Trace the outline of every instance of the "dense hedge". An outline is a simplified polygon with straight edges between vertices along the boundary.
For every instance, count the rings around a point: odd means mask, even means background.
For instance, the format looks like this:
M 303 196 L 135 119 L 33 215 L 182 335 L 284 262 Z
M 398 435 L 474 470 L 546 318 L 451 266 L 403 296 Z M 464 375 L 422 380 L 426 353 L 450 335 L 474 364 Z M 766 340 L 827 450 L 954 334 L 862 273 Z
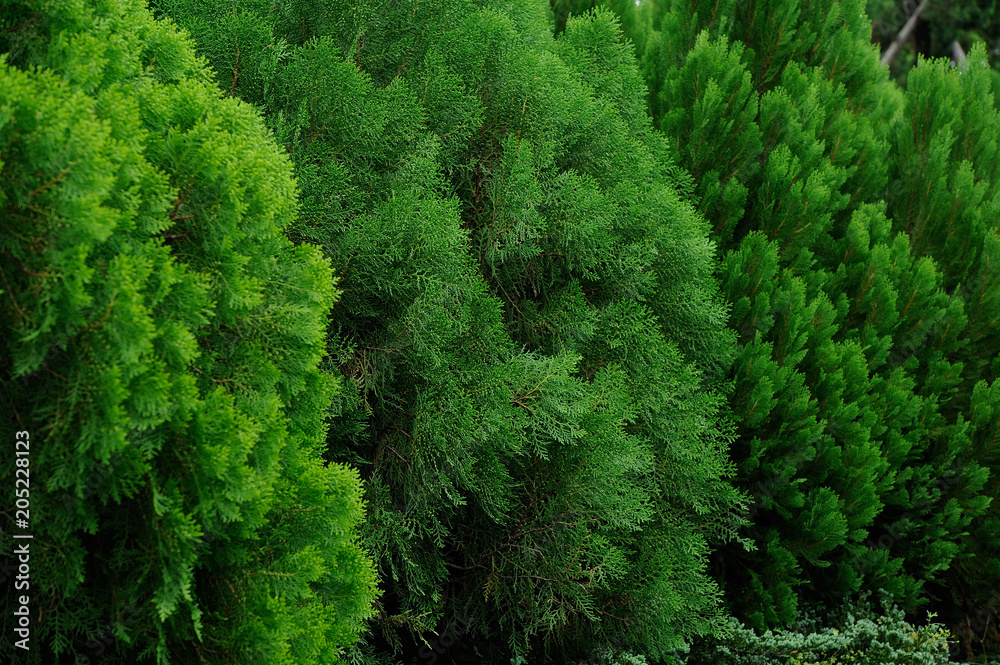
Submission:
M 861 0 L 436 0 L 236 0 L 9 2 L 0 5 L 0 373 L 7 440 L 30 437 L 32 564 L 32 652 L 4 643 L 0 653 L 40 662 L 221 662 L 724 663 L 947 663 L 950 657 L 980 655 L 1000 638 L 996 437 L 1000 429 L 999 121 L 983 50 L 960 67 L 921 61 L 900 89 L 880 63 Z M 13 485 L 17 458 L 10 448 L 0 476 Z M 19 601 L 4 597 L 9 634 Z
M 324 246 L 345 295 L 332 314 L 331 361 L 355 388 L 329 438 L 330 457 L 359 463 L 370 499 L 365 537 L 379 561 L 386 587 L 374 637 L 361 647 L 366 659 L 384 663 L 399 639 L 412 656 L 432 629 L 469 635 L 450 651 L 456 660 L 508 663 L 511 658 L 578 658 L 610 641 L 622 641 L 655 656 L 721 626 L 716 589 L 704 573 L 710 543 L 733 536 L 739 497 L 725 482 L 728 425 L 718 417 L 719 396 L 701 389 L 703 380 L 722 363 L 728 341 L 703 220 L 675 192 L 684 181 L 645 114 L 637 68 L 608 16 L 575 22 L 566 36 L 555 42 L 541 7 L 508 2 L 481 8 L 465 1 L 419 7 L 404 2 L 315 13 L 306 5 L 245 3 L 236 11 L 204 3 L 162 1 L 157 6 L 192 32 L 216 68 L 219 85 L 259 105 L 293 157 L 303 192 L 303 212 L 293 234 Z
M 314 246 L 293 247 L 282 231 L 297 217 L 293 169 L 250 106 L 222 97 L 188 40 L 136 3 L 5 3 L 0 62 L 0 266 L 3 350 L 0 371 L 4 408 L 2 484 L 14 488 L 14 437 L 30 441 L 30 586 L 31 636 L 25 656 L 34 663 L 77 662 L 80 657 L 108 662 L 324 662 L 355 641 L 374 595 L 374 572 L 356 540 L 362 509 L 356 471 L 320 459 L 326 413 L 339 381 L 317 367 L 324 351 L 327 312 L 335 297 L 330 267 Z M 3 595 L 5 636 L 12 636 L 19 593 Z M 5 639 L 0 651 L 12 663 L 13 640 Z M 3 541 L 5 556 L 23 541 Z
M 996 456 L 991 447 L 998 431 L 996 321 L 1000 313 L 996 186 L 997 116 L 984 52 L 975 49 L 962 67 L 927 61 L 910 73 L 905 94 L 892 84 L 870 41 L 871 27 L 859 2 L 764 0 L 737 5 L 680 0 L 673 2 L 611 2 L 634 42 L 650 91 L 650 112 L 694 177 L 700 208 L 714 224 L 714 238 L 727 250 L 718 273 L 733 309 L 730 324 L 739 335 L 730 405 L 739 424 L 734 453 L 740 485 L 755 496 L 754 553 L 732 548 L 719 550 L 716 569 L 734 611 L 759 628 L 794 619 L 800 597 L 836 602 L 864 588 L 888 590 L 909 612 L 930 601 L 955 628 L 970 621 L 998 587 L 994 508 Z M 590 4 L 554 2 L 557 20 Z

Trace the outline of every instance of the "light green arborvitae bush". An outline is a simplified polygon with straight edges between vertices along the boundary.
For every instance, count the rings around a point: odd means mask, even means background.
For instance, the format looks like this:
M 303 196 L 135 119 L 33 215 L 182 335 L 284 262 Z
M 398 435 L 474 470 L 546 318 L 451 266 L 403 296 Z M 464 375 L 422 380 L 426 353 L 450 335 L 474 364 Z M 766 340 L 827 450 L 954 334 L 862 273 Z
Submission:
M 689 186 L 644 112 L 642 85 L 633 58 L 608 14 L 571 23 L 561 39 L 553 40 L 543 4 L 517 3 L 257 3 L 220 8 L 215 3 L 161 0 L 156 7 L 188 28 L 216 70 L 220 88 L 260 105 L 270 126 L 292 156 L 303 195 L 295 236 L 322 244 L 344 293 L 332 320 L 331 359 L 350 387 L 329 437 L 329 457 L 360 465 L 370 508 L 364 541 L 379 558 L 385 589 L 372 635 L 357 650 L 360 663 L 429 657 L 447 634 L 461 633 L 448 650 L 455 662 L 567 662 L 613 644 L 656 657 L 722 625 L 717 589 L 704 571 L 710 544 L 733 536 L 740 497 L 726 481 L 729 428 L 719 417 L 720 397 L 704 387 L 710 373 L 725 365 L 730 339 L 712 272 L 713 250 L 702 218 L 676 194 Z
M 356 639 L 374 596 L 374 570 L 356 541 L 362 509 L 356 472 L 320 458 L 329 404 L 338 388 L 336 377 L 316 368 L 324 352 L 327 314 L 336 297 L 329 266 L 315 247 L 293 246 L 283 234 L 298 210 L 291 166 L 249 105 L 222 98 L 188 40 L 137 3 L 4 3 L 0 46 L 0 323 L 4 350 L 0 360 L 5 442 L 24 430 L 30 439 L 31 637 L 28 662 L 261 662 L 333 662 Z M 3 483 L 14 487 L 14 444 L 4 446 Z M 15 594 L 4 595 L 5 633 L 11 636 Z M 1 652 L 11 658 L 15 647 L 6 639 Z

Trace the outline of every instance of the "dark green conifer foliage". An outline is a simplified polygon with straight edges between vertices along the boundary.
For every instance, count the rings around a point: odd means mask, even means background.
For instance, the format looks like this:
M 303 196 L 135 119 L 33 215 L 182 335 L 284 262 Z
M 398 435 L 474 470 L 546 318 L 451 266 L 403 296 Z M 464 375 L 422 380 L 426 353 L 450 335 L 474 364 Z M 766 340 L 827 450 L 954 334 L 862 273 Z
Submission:
M 997 363 L 1000 340 L 997 319 L 1000 308 L 1000 273 L 997 269 L 999 257 L 997 244 L 1000 176 L 998 113 L 995 107 L 985 55 L 979 47 L 961 69 L 953 70 L 946 61 L 928 61 L 912 71 L 899 125 L 893 138 L 897 157 L 892 161 L 891 180 L 887 198 L 888 211 L 895 228 L 907 232 L 916 255 L 933 257 L 943 272 L 945 289 L 962 295 L 968 320 L 960 336 L 969 341 L 956 357 L 963 362 L 964 398 L 954 406 L 966 407 L 971 387 L 980 379 L 992 380 L 1000 367 Z
M 998 150 L 998 120 L 985 53 L 978 47 L 960 68 L 953 68 L 945 61 L 923 61 L 909 73 L 905 104 L 892 141 L 897 155 L 892 162 L 887 201 L 894 228 L 906 233 L 915 254 L 931 257 L 941 266 L 944 287 L 963 303 L 962 311 L 947 317 L 937 326 L 945 331 L 927 351 L 927 392 L 939 397 L 943 410 L 962 428 L 961 441 L 954 446 L 957 461 L 971 458 L 991 471 L 987 495 L 997 497 L 1000 462 L 993 445 L 997 433 L 996 382 L 1000 365 L 1000 339 L 997 329 L 1000 312 L 1000 214 Z M 991 590 L 1000 585 L 997 564 L 997 514 L 995 505 L 973 525 L 967 544 L 971 554 L 951 571 L 942 596 L 955 598 L 957 605 L 946 617 L 959 625 L 968 652 L 980 648 L 972 644 L 984 638 L 996 645 L 999 635 L 970 627 L 983 622 L 982 611 L 996 617 L 996 604 L 991 605 Z
M 716 560 L 733 608 L 757 627 L 794 618 L 797 596 L 841 596 L 865 587 L 888 589 L 909 611 L 925 600 L 924 584 L 945 579 L 942 573 L 963 551 L 963 534 L 985 506 L 983 461 L 973 454 L 968 423 L 947 404 L 963 371 L 948 354 L 960 349 L 966 309 L 933 262 L 911 251 L 906 236 L 896 234 L 878 206 L 890 180 L 889 161 L 902 101 L 876 60 L 862 3 L 782 0 L 734 3 L 669 2 L 612 3 L 638 46 L 641 68 L 650 87 L 650 112 L 694 177 L 695 193 L 721 247 L 731 250 L 718 272 L 734 312 L 730 323 L 739 336 L 730 405 L 739 427 L 734 453 L 742 486 L 757 497 L 752 534 L 757 552 L 725 548 Z M 554 1 L 555 13 L 584 9 Z
M 336 297 L 329 267 L 315 246 L 294 247 L 282 233 L 297 213 L 291 166 L 250 106 L 222 98 L 188 40 L 137 3 L 5 3 L 0 52 L 0 323 L 4 348 L 0 368 L 6 442 L 23 430 L 30 436 L 31 663 L 78 662 L 78 656 L 109 662 L 331 662 L 356 640 L 374 597 L 374 570 L 356 541 L 362 511 L 357 472 L 321 459 L 329 403 L 339 387 L 334 375 L 320 370 L 328 311 Z M 14 488 L 14 444 L 4 447 L 2 479 Z M 11 636 L 15 594 L 4 594 L 5 633 Z M 6 663 L 16 649 L 5 639 L 0 651 Z
M 759 169 L 762 134 L 756 122 L 759 103 L 750 73 L 743 67 L 740 53 L 721 40 L 711 41 L 707 32 L 703 32 L 695 42 L 682 67 L 665 69 L 655 102 L 657 109 L 662 108 L 660 127 L 669 138 L 694 178 L 700 197 L 700 208 L 712 225 L 715 237 L 728 240 L 734 233 L 734 226 L 741 221 L 748 196 L 747 182 L 751 181 Z M 691 89 L 697 89 L 697 101 L 690 111 L 684 106 L 671 104 L 670 100 L 680 99 Z M 718 136 L 726 136 L 732 139 L 719 145 Z
M 717 588 L 704 572 L 710 543 L 734 537 L 739 496 L 725 480 L 729 430 L 719 419 L 720 396 L 703 387 L 707 374 L 724 365 L 730 340 L 712 271 L 714 250 L 701 217 L 676 194 L 690 187 L 646 115 L 638 67 L 610 14 L 570 22 L 555 41 L 542 2 L 322 3 L 242 4 L 235 11 L 209 2 L 163 1 L 157 6 L 191 30 L 216 68 L 219 86 L 258 104 L 294 159 L 304 202 L 295 234 L 323 244 L 343 292 L 332 321 L 331 359 L 353 389 L 330 433 L 329 456 L 361 465 L 370 509 L 364 539 L 379 559 L 386 592 L 373 633 L 356 654 L 365 662 L 388 662 L 410 639 L 434 640 L 463 616 L 468 635 L 450 649 L 460 662 L 569 662 L 613 642 L 656 656 L 721 626 Z

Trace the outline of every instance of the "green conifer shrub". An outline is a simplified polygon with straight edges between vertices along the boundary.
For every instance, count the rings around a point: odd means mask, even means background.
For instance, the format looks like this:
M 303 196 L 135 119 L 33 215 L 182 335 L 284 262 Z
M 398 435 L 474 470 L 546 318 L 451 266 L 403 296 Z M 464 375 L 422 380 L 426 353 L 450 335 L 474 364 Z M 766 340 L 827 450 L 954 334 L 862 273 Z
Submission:
M 905 233 L 916 255 L 932 257 L 941 268 L 944 288 L 963 303 L 962 312 L 941 320 L 950 332 L 928 350 L 929 385 L 943 396 L 941 409 L 964 428 L 962 446 L 955 451 L 958 459 L 972 458 L 991 471 L 987 494 L 997 498 L 1000 461 L 993 445 L 1000 425 L 997 404 L 1000 339 L 997 329 L 1000 312 L 1000 214 L 998 151 L 998 120 L 985 53 L 977 47 L 963 66 L 952 69 L 946 60 L 924 61 L 910 72 L 901 119 L 893 135 L 894 158 L 891 163 L 887 202 L 893 228 Z M 965 544 L 970 554 L 952 568 L 937 594 L 955 602 L 941 611 L 959 629 L 968 656 L 983 651 L 982 641 L 997 647 L 999 635 L 982 627 L 972 630 L 984 609 L 996 617 L 996 604 L 990 605 L 994 590 L 1000 587 L 1000 575 L 997 507 L 995 500 L 988 511 L 972 523 Z
M 723 548 L 715 561 L 733 611 L 758 628 L 794 619 L 799 597 L 838 599 L 860 589 L 887 589 L 908 612 L 928 600 L 925 584 L 945 582 L 944 570 L 969 553 L 965 531 L 990 501 L 984 487 L 988 461 L 975 451 L 967 417 L 952 403 L 963 371 L 960 349 L 973 347 L 961 339 L 969 307 L 948 280 L 948 269 L 913 247 L 883 201 L 887 191 L 904 191 L 890 164 L 900 163 L 893 139 L 912 130 L 900 123 L 906 108 L 868 41 L 871 31 L 860 2 L 766 1 L 740 4 L 689 2 L 610 3 L 622 16 L 650 89 L 650 112 L 693 176 L 694 192 L 720 246 L 728 251 L 718 273 L 733 311 L 730 324 L 739 336 L 729 404 L 739 428 L 733 451 L 740 485 L 756 497 L 752 535 L 757 551 Z M 581 4 L 553 2 L 558 28 L 562 13 L 586 10 Z
M 10 419 L 3 420 L 3 485 L 14 488 L 14 433 L 27 431 L 30 442 L 30 652 L 17 651 L 8 638 L 0 649 L 6 663 L 16 652 L 37 663 L 72 662 L 332 662 L 356 640 L 374 598 L 374 570 L 356 540 L 362 509 L 357 472 L 321 459 L 327 412 L 339 385 L 334 375 L 317 367 L 324 353 L 327 314 L 336 297 L 329 266 L 315 246 L 293 246 L 282 232 L 296 217 L 297 201 L 291 166 L 249 105 L 222 98 L 188 39 L 136 2 L 54 3 L 4 2 L 0 53 L 0 327 L 0 394 Z M 11 636 L 16 594 L 4 594 L 4 633 Z
M 710 544 L 734 537 L 740 495 L 726 482 L 729 429 L 720 416 L 721 397 L 706 385 L 725 364 L 731 340 L 712 270 L 714 254 L 703 219 L 678 195 L 691 187 L 645 114 L 642 79 L 611 15 L 571 21 L 555 41 L 542 2 L 364 3 L 242 3 L 234 9 L 207 2 L 161 0 L 156 7 L 189 29 L 216 70 L 220 88 L 261 106 L 270 127 L 292 156 L 303 194 L 295 236 L 322 244 L 344 295 L 333 311 L 330 361 L 349 385 L 328 439 L 328 457 L 360 466 L 369 507 L 363 542 L 378 557 L 385 591 L 372 632 L 354 654 L 361 663 L 430 655 L 460 616 L 466 632 L 448 650 L 455 662 L 568 662 L 612 645 L 656 658 L 722 626 L 717 589 L 705 572 Z
M 716 665 L 873 665 L 952 665 L 949 655 L 948 628 L 938 623 L 915 625 L 906 621 L 904 612 L 896 606 L 887 605 L 877 608 L 864 595 L 860 600 L 828 609 L 821 606 L 809 608 L 793 626 L 767 631 L 761 634 L 734 621 L 732 634 L 720 643 L 707 648 L 695 649 L 684 659 L 687 665 L 711 664 Z

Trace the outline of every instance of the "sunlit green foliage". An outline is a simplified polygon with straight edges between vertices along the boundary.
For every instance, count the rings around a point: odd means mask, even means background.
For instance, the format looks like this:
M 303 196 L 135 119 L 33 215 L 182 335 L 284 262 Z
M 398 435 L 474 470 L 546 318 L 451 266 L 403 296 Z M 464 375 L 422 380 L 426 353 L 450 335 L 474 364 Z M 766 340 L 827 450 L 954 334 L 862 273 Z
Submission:
M 19 429 L 30 435 L 31 663 L 101 658 L 103 662 L 331 662 L 356 639 L 374 596 L 374 571 L 356 541 L 362 509 L 356 472 L 321 460 L 327 411 L 339 381 L 316 367 L 323 355 L 327 313 L 335 298 L 330 268 L 315 246 L 294 247 L 282 232 L 297 216 L 292 167 L 248 104 L 222 98 L 188 39 L 135 3 L 5 3 L 0 72 L 0 267 L 3 346 L 0 374 L 4 407 L 3 438 L 10 443 Z M 14 444 L 4 446 L 2 482 L 14 488 Z M 15 593 L 3 595 L 5 633 L 11 635 Z M 9 638 L 0 648 L 6 661 L 15 650 Z

